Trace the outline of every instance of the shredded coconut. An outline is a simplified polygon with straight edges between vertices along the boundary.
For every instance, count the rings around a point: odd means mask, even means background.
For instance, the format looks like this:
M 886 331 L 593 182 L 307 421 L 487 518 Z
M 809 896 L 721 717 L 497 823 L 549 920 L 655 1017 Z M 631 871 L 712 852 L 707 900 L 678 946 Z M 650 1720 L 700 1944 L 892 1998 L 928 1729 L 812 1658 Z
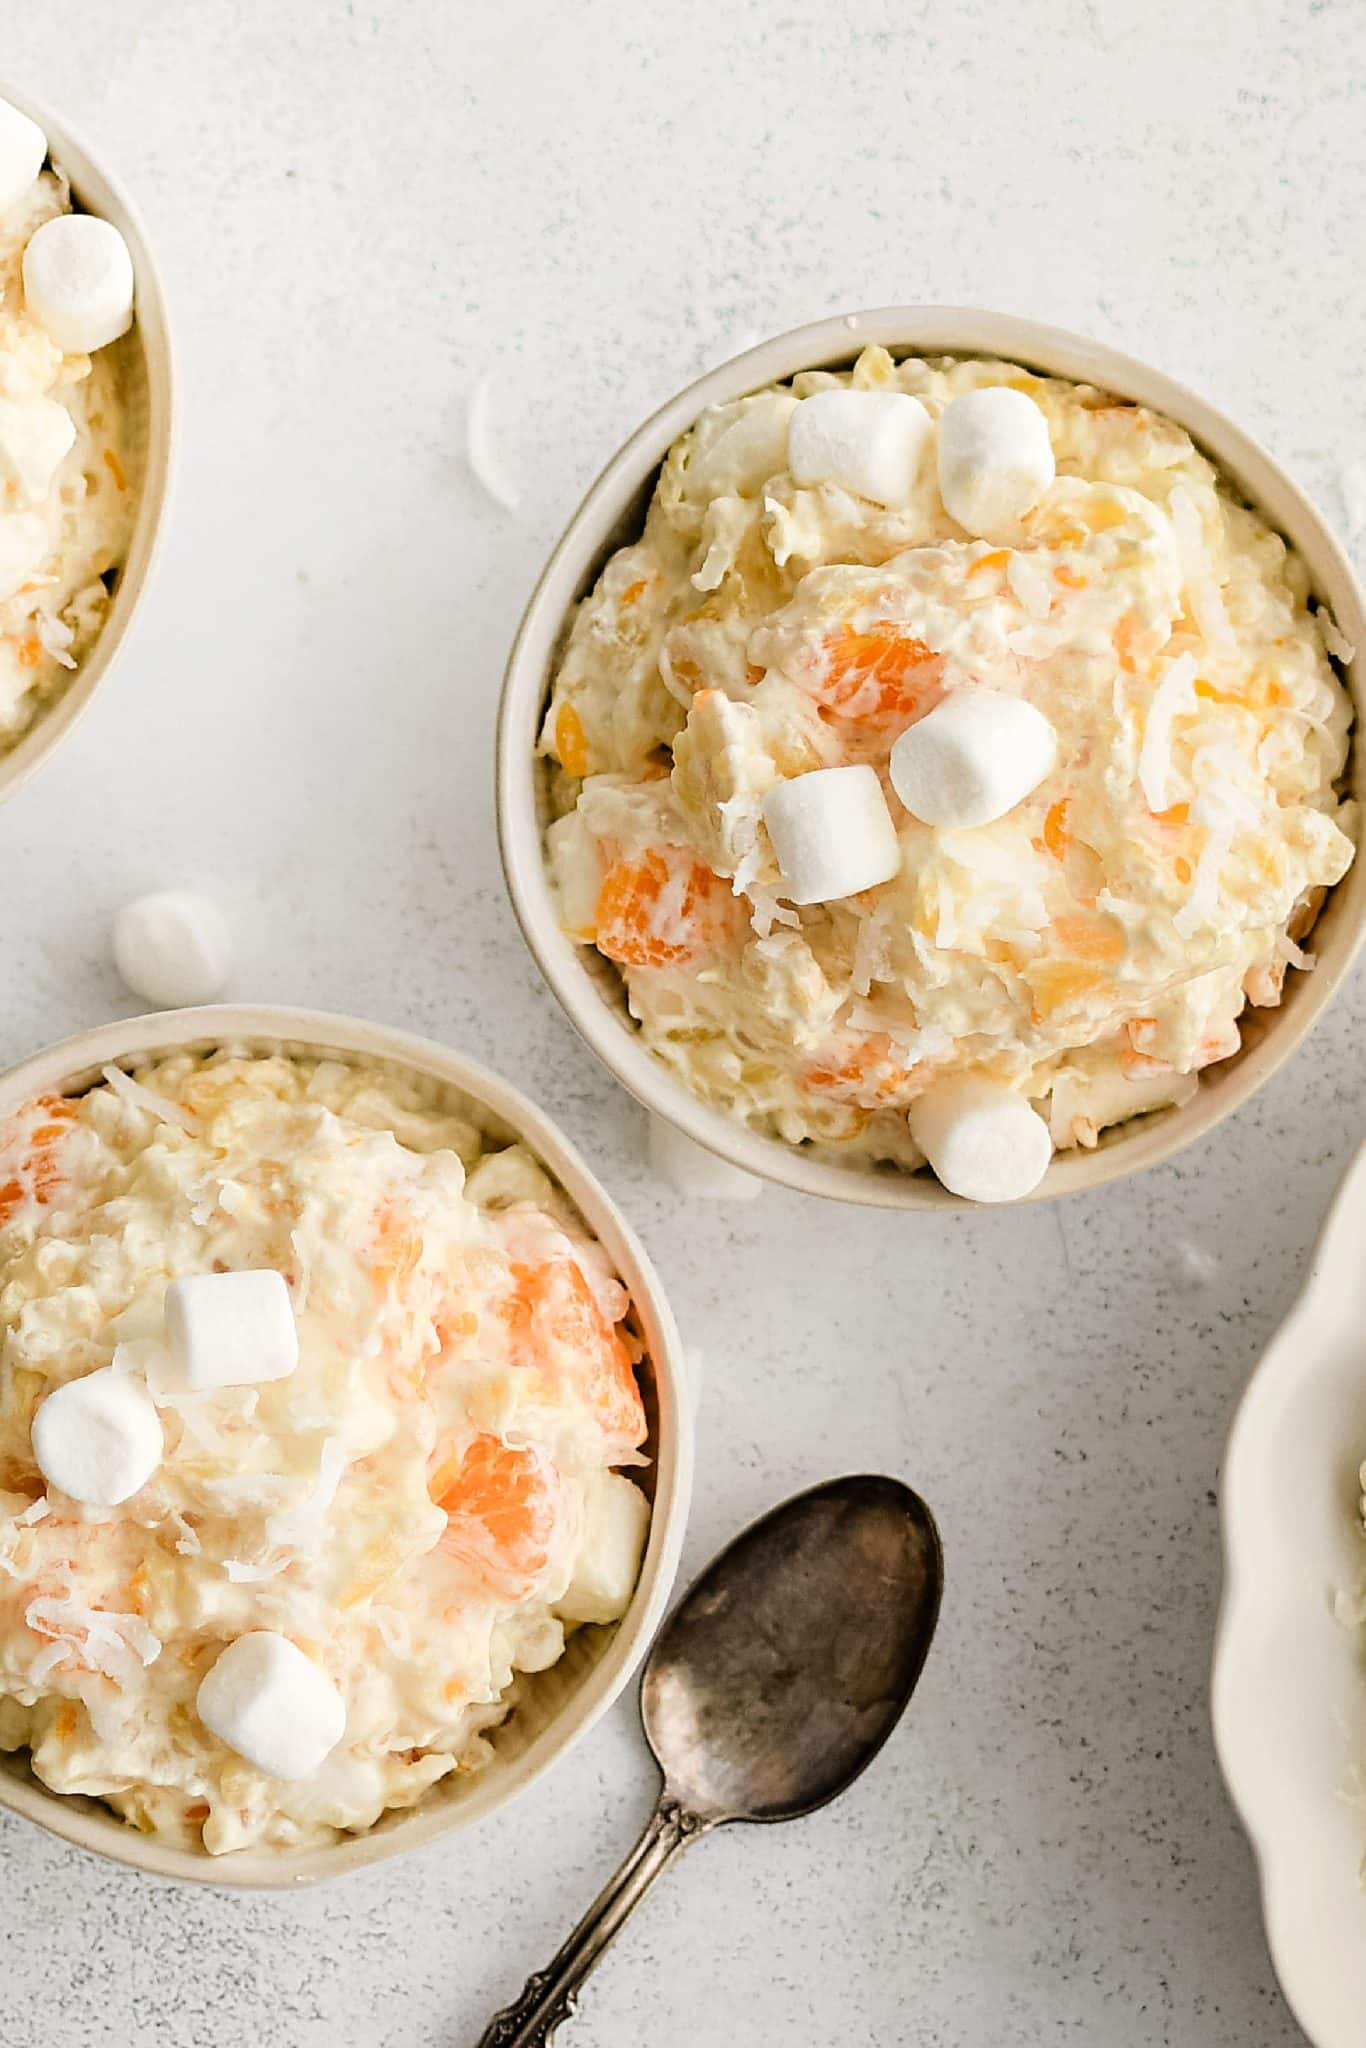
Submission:
M 1169 788 L 1172 765 L 1171 734 L 1175 719 L 1184 713 L 1193 713 L 1199 706 L 1193 690 L 1197 665 L 1191 654 L 1184 654 L 1169 663 L 1149 706 L 1139 758 L 1138 775 L 1145 801 L 1153 813 L 1161 813 L 1169 807 Z
M 329 1436 L 324 1441 L 320 1451 L 317 1477 L 308 1495 L 297 1505 L 267 1518 L 266 1529 L 268 1540 L 274 1546 L 294 1546 L 306 1540 L 323 1521 L 335 1496 L 347 1462 L 341 1438 Z
M 102 1070 L 103 1077 L 114 1092 L 127 1102 L 147 1112 L 160 1121 L 176 1125 L 185 1131 L 195 1134 L 201 1129 L 198 1120 L 187 1110 L 137 1083 L 124 1070 L 108 1064 Z

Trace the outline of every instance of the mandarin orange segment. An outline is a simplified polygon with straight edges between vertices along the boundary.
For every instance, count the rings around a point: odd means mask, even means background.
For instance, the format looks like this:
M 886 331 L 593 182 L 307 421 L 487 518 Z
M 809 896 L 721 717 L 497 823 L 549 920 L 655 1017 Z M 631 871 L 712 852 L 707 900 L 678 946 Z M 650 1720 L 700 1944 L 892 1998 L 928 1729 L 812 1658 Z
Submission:
M 555 746 L 558 759 L 567 774 L 581 778 L 591 773 L 591 759 L 586 735 L 581 716 L 572 703 L 566 702 L 560 706 L 555 719 Z
M 0 1226 L 7 1222 L 28 1202 L 40 1207 L 48 1204 L 62 1186 L 61 1147 L 78 1112 L 78 1104 L 65 1097 L 43 1096 L 24 1106 L 0 1131 Z
M 913 721 L 930 709 L 942 693 L 943 658 L 892 621 L 878 621 L 862 633 L 849 625 L 826 640 L 824 673 L 817 693 L 828 709 L 851 724 L 876 727 Z
M 888 1034 L 876 1033 L 848 1047 L 840 1047 L 834 1058 L 808 1070 L 803 1078 L 807 1087 L 836 1100 L 848 1102 L 867 1108 L 877 1108 L 898 1097 L 917 1073 L 917 1067 L 905 1068 L 893 1055 Z
M 377 1292 L 382 1294 L 398 1286 L 416 1269 L 423 1252 L 423 1235 L 415 1219 L 394 1202 L 385 1202 L 377 1212 L 370 1269 Z
M 723 948 L 735 928 L 736 911 L 730 886 L 683 848 L 652 848 L 638 859 L 617 858 L 610 863 L 600 888 L 596 908 L 597 948 L 608 957 L 626 966 L 659 968 L 684 965 Z
M 1062 798 L 1053 803 L 1046 814 L 1043 831 L 1043 842 L 1048 851 L 1056 858 L 1062 859 L 1069 843 L 1069 819 L 1071 807 L 1070 799 Z
M 494 1435 L 478 1434 L 460 1457 L 447 1456 L 438 1462 L 428 1478 L 431 1496 L 448 1518 L 439 1546 L 492 1590 L 516 1600 L 529 1596 L 550 1561 L 564 1506 L 564 1494 L 559 1472 L 536 1446 L 510 1446 Z
M 553 1370 L 560 1383 L 580 1396 L 593 1414 L 616 1458 L 638 1447 L 646 1435 L 646 1418 L 629 1351 L 619 1331 L 610 1324 L 578 1265 L 568 1258 L 534 1266 L 514 1262 L 511 1268 L 513 1286 L 499 1311 L 514 1344 Z

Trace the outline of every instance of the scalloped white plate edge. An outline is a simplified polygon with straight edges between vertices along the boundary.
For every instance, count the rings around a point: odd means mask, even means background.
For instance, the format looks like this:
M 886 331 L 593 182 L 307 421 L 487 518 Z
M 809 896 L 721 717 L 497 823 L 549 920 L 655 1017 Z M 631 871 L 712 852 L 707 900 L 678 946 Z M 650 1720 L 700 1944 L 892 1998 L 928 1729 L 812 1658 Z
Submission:
M 1366 1574 L 1366 1548 L 1357 1526 L 1358 1469 L 1366 1453 L 1366 1149 L 1363 1145 L 1334 1197 L 1300 1295 L 1257 1367 L 1239 1405 L 1225 1451 L 1220 1492 L 1224 1579 L 1215 1639 L 1211 1702 L 1215 1746 L 1228 1790 L 1257 1857 L 1267 1945 L 1286 2000 L 1315 2048 L 1360 2048 L 1366 2037 L 1366 1803 L 1354 1806 L 1347 1795 L 1353 1764 L 1366 1764 L 1366 1671 L 1359 1639 L 1333 1612 L 1336 1592 L 1354 1593 Z

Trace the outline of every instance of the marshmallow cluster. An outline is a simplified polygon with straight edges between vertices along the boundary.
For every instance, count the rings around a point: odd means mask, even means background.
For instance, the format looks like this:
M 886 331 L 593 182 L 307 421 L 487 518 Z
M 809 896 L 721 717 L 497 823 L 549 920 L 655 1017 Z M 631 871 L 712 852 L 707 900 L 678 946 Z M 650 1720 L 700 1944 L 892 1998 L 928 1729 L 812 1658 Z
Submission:
M 998 537 L 1015 526 L 1053 482 L 1056 471 L 1047 423 L 1040 408 L 1025 394 L 1006 386 L 990 386 L 961 394 L 950 402 L 939 419 L 938 470 L 940 494 L 949 515 L 970 534 L 983 538 Z
M 958 829 L 985 825 L 1007 814 L 1042 782 L 1057 765 L 1057 741 L 1052 725 L 1036 707 L 1019 698 L 986 689 L 963 687 L 952 692 L 922 718 L 899 735 L 890 752 L 889 775 L 897 796 L 912 815 L 933 826 Z
M 342 1695 L 313 1660 L 286 1636 L 270 1631 L 251 1631 L 228 1644 L 198 1686 L 196 1709 L 205 1727 L 230 1749 L 270 1777 L 288 1780 L 303 1778 L 317 1769 L 346 1731 L 346 1706 Z
M 236 1385 L 258 1384 L 289 1376 L 300 1361 L 298 1334 L 288 1288 L 283 1275 L 273 1268 L 198 1275 L 172 1281 L 165 1296 L 165 1334 L 179 1383 L 196 1392 Z
M 783 893 L 795 906 L 837 900 L 888 881 L 900 870 L 901 848 L 876 772 L 867 764 L 815 770 L 772 786 L 763 801 L 763 818 L 783 879 Z
M 47 154 L 47 141 L 42 129 L 27 116 L 4 100 L 0 100 L 0 214 L 6 213 L 24 197 L 40 174 Z
M 119 975 L 134 993 L 158 1008 L 179 1008 L 209 1002 L 222 991 L 231 967 L 231 938 L 221 913 L 209 899 L 186 890 L 150 893 L 127 904 L 117 913 L 113 928 L 113 953 Z
M 31 1433 L 34 1457 L 48 1485 L 80 1502 L 99 1507 L 116 1506 L 139 1491 L 159 1467 L 163 1450 L 163 1432 L 155 1405 L 143 1385 L 126 1374 L 108 1366 L 67 1383 L 46 1397 L 35 1412 Z
M 905 394 L 840 388 L 822 391 L 800 401 L 791 414 L 788 437 L 788 466 L 795 483 L 806 486 L 829 483 L 893 509 L 907 506 L 913 497 L 923 454 L 932 430 L 931 416 L 918 398 Z
M 939 1080 L 913 1103 L 908 1116 L 911 1133 L 941 1183 L 950 1191 L 977 1203 L 1013 1202 L 1029 1194 L 1043 1178 L 1054 1152 L 1048 1124 L 1018 1092 L 983 1075 L 962 1075 Z
M 59 1386 L 38 1405 L 31 1430 L 34 1458 L 49 1485 L 77 1501 L 96 1506 L 115 1506 L 138 1492 L 158 1468 L 163 1454 L 163 1434 L 155 1403 L 143 1383 L 115 1363 Z M 197 1392 L 282 1378 L 294 1370 L 299 1358 L 298 1336 L 287 1285 L 278 1271 L 253 1271 L 195 1276 L 170 1283 L 165 1299 L 165 1336 L 179 1386 Z
M 116 340 L 130 328 L 133 319 L 134 279 L 131 255 L 121 234 L 112 224 L 93 215 L 74 213 L 54 217 L 37 228 L 24 251 L 22 270 L 26 310 L 65 354 L 89 354 Z

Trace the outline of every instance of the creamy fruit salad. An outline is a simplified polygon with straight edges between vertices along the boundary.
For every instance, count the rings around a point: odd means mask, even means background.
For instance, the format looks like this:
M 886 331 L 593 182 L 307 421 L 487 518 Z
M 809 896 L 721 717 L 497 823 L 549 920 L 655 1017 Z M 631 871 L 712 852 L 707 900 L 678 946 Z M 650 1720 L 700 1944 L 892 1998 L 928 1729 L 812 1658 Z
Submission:
M 1094 1146 L 1105 1127 L 1192 1095 L 1200 1068 L 1237 1052 L 1244 1006 L 1277 1004 L 1323 896 L 1354 858 L 1355 808 L 1339 799 L 1352 710 L 1336 664 L 1352 656 L 1331 618 L 1311 603 L 1305 568 L 1173 422 L 1140 406 L 995 360 L 905 360 L 870 347 L 848 373 L 813 372 L 710 411 L 668 452 L 640 539 L 614 554 L 574 618 L 541 733 L 551 817 L 545 846 L 566 933 L 616 966 L 644 1043 L 695 1093 L 766 1135 L 915 1170 L 928 1160 L 949 1187 L 979 1199 L 1012 1199 L 1036 1185 L 1056 1147 Z
M 626 1291 L 568 1199 L 522 1146 L 491 1141 L 431 1086 L 395 1068 L 229 1051 L 167 1056 L 131 1076 L 113 1069 L 82 1097 L 37 1099 L 0 1127 L 0 1748 L 30 1750 L 34 1773 L 54 1791 L 95 1795 L 137 1826 L 221 1852 L 252 1844 L 292 1847 L 371 1825 L 386 1809 L 412 1805 L 438 1779 L 478 1768 L 524 1674 L 553 1664 L 574 1627 L 619 1619 L 633 1591 L 649 1518 L 645 1495 L 620 1467 L 640 1467 L 646 1431 Z
M 132 323 L 133 275 L 128 250 L 112 224 L 73 211 L 67 179 L 58 167 L 43 168 L 47 145 L 40 128 L 0 100 L 0 760 L 60 697 L 100 630 L 128 544 L 139 467 L 125 401 L 133 363 L 122 337 Z

